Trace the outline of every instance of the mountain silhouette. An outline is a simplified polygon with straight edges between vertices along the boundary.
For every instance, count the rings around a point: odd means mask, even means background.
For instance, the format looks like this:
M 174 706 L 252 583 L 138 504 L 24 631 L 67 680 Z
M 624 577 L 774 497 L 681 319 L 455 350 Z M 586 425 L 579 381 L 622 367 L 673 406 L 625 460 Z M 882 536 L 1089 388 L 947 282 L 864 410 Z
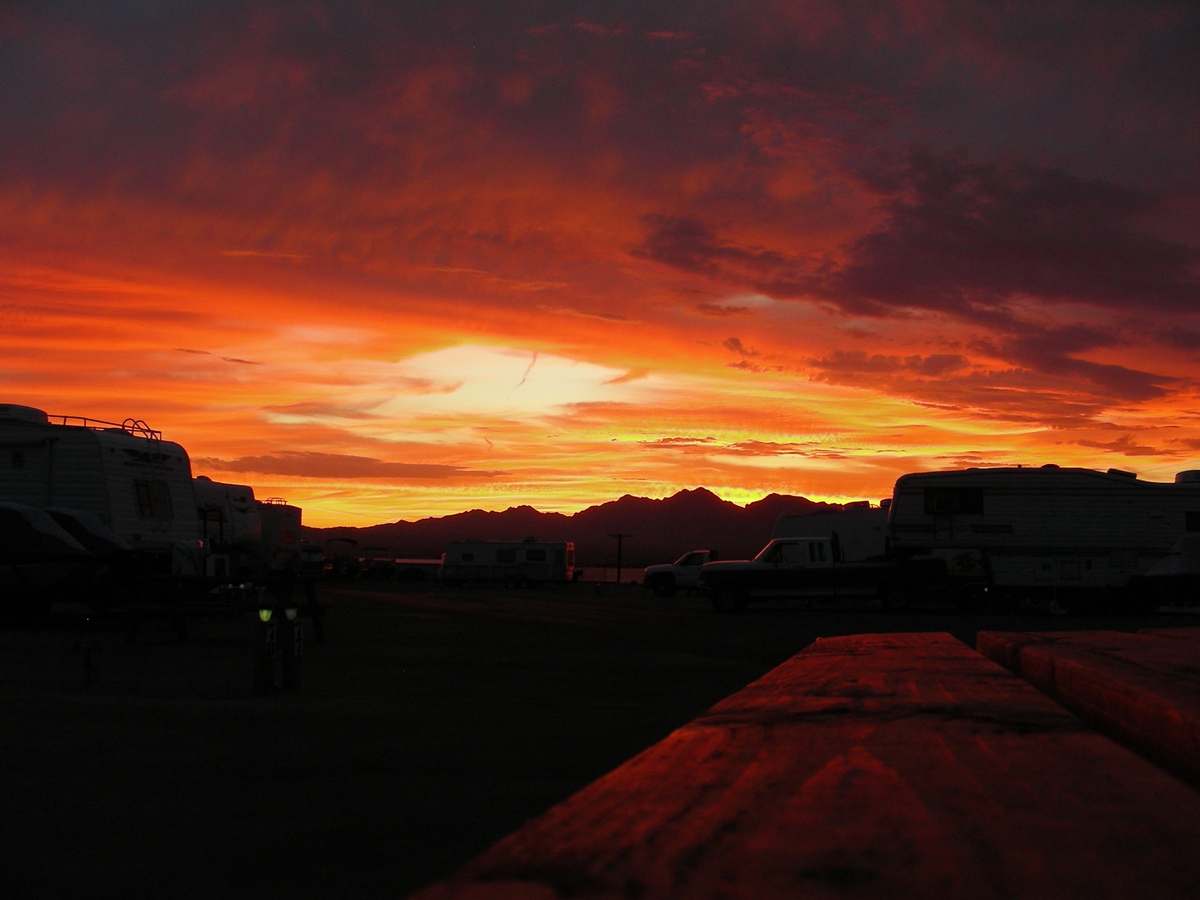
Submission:
M 752 557 L 771 537 L 777 520 L 783 514 L 800 514 L 839 506 L 795 496 L 772 494 L 743 507 L 722 499 L 707 489 L 696 488 L 659 500 L 628 495 L 569 515 L 540 512 L 529 506 L 512 507 L 501 512 L 473 510 L 448 516 L 359 527 L 303 528 L 305 539 L 323 546 L 329 539 L 342 538 L 357 541 L 360 554 L 367 550 L 395 558 L 438 558 L 453 540 L 520 540 L 530 537 L 545 541 L 573 541 L 578 567 L 616 566 L 619 534 L 622 566 L 631 569 L 673 560 L 691 549 L 713 549 L 724 559 Z

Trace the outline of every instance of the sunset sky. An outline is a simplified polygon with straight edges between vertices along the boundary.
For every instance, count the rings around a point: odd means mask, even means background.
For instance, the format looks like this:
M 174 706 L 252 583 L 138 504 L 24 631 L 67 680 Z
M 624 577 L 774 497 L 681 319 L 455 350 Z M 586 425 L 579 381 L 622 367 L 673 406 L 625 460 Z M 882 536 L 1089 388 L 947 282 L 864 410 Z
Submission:
M 1200 462 L 1200 6 L 1181 2 L 633 2 L 205 3 L 4 3 L 0 9 L 0 399 L 62 415 L 142 420 L 188 450 L 195 471 L 301 505 L 307 525 L 358 525 L 522 504 L 568 513 L 627 494 L 660 498 L 699 485 L 741 504 L 776 491 L 829 500 L 882 499 L 902 472 L 990 464 L 1114 466 L 1165 482 Z

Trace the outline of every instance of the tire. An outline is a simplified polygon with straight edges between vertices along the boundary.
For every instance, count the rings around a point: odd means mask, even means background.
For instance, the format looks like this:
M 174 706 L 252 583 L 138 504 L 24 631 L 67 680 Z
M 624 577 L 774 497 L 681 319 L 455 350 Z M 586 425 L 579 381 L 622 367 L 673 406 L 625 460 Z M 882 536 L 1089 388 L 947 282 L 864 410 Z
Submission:
M 912 598 L 912 587 L 905 582 L 892 582 L 883 586 L 880 591 L 880 599 L 884 610 L 895 611 L 906 610 L 911 606 Z
M 744 610 L 748 604 L 747 597 L 736 590 L 725 588 L 713 589 L 712 598 L 712 603 L 715 611 L 724 614 L 740 612 Z

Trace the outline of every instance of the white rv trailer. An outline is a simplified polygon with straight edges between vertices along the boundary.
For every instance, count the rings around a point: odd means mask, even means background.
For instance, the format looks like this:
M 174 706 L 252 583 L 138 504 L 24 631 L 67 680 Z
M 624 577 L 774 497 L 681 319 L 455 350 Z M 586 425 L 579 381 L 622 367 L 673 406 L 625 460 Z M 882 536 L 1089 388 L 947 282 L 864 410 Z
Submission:
M 303 567 L 301 548 L 302 509 L 287 503 L 283 498 L 270 497 L 257 502 L 261 523 L 263 548 L 268 569 L 300 572 Z
M 962 585 L 969 590 L 985 584 L 996 597 L 1088 600 L 1117 596 L 1168 553 L 1186 533 L 1200 531 L 1200 471 L 1181 472 L 1172 483 L 1142 482 L 1134 474 L 1111 469 L 1106 472 L 1050 465 L 1039 467 L 975 468 L 903 475 L 896 483 L 889 513 L 889 541 L 897 557 L 930 554 L 945 557 Z
M 37 508 L 64 507 L 92 513 L 137 552 L 162 557 L 166 566 L 180 563 L 180 548 L 197 545 L 196 507 L 189 457 L 180 445 L 162 439 L 161 433 L 132 418 L 118 424 L 77 417 L 51 417 L 41 410 L 18 405 L 0 405 L 0 499 Z
M 879 506 L 872 506 L 869 501 L 858 501 L 846 504 L 839 509 L 820 509 L 805 513 L 781 515 L 776 523 L 772 538 L 829 538 L 834 541 L 839 562 L 859 562 L 884 556 L 887 551 L 887 500 Z
M 299 571 L 301 567 L 299 548 L 302 514 L 300 508 L 288 504 L 281 498 L 256 499 L 252 486 L 218 482 L 206 476 L 197 476 L 194 480 L 199 528 L 211 551 L 208 563 L 208 574 L 220 577 L 253 575 L 268 571 Z
M 530 538 L 519 541 L 460 541 L 451 543 L 444 554 L 441 569 L 441 580 L 453 583 L 470 581 L 493 582 L 514 585 L 527 585 L 554 582 L 571 582 L 574 577 L 574 546 L 572 542 L 555 541 L 545 542 Z

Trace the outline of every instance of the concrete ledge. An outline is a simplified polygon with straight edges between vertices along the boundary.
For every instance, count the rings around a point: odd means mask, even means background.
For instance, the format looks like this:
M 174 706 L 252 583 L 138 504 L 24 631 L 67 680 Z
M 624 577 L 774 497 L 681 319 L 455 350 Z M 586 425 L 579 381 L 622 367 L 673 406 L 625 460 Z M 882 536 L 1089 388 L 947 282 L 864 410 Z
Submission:
M 945 634 L 894 634 L 824 639 L 503 840 L 455 875 L 416 895 L 424 900 L 455 897 L 822 897 L 955 898 L 1026 897 L 1087 898 L 1142 896 L 1192 898 L 1200 895 L 1200 794 L 1133 753 L 1099 735 L 1029 685 Z

